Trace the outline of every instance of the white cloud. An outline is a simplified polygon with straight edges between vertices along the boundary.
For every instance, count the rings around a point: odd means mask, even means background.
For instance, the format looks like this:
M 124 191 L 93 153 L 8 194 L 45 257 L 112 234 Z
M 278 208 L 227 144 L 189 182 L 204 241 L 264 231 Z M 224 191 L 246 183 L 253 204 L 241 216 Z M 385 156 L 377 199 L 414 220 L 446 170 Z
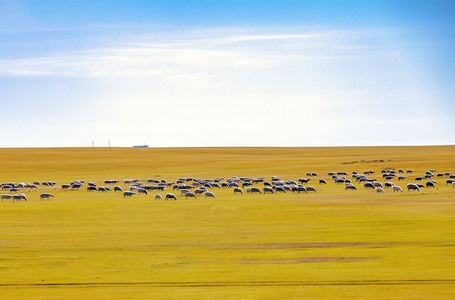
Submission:
M 127 40 L 123 46 L 91 49 L 60 54 L 50 54 L 46 56 L 17 59 L 0 59 L 0 74 L 4 76 L 67 76 L 96 78 L 160 76 L 204 72 L 208 73 L 220 70 L 228 70 L 265 68 L 279 64 L 297 61 L 317 62 L 326 59 L 335 54 L 326 49 L 336 47 L 350 49 L 365 46 L 352 44 L 353 32 L 327 31 L 323 32 L 319 31 L 299 34 L 279 33 L 263 34 L 252 33 L 228 34 L 211 38 L 203 37 L 170 41 L 145 41 Z M 351 40 L 346 41 L 343 36 Z

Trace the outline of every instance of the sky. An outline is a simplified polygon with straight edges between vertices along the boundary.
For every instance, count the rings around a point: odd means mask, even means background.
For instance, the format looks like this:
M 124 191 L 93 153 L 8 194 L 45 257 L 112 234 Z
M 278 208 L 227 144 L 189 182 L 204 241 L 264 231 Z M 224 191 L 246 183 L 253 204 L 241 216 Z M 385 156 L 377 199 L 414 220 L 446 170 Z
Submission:
M 0 125 L 2 129 L 0 147 L 128 147 L 145 144 L 151 147 L 201 147 L 246 146 L 277 147 L 423 145 L 455 145 L 455 0 L 400 0 L 368 1 L 288 0 L 270 1 L 248 0 L 77 0 L 72 1 L 48 0 L 0 0 Z

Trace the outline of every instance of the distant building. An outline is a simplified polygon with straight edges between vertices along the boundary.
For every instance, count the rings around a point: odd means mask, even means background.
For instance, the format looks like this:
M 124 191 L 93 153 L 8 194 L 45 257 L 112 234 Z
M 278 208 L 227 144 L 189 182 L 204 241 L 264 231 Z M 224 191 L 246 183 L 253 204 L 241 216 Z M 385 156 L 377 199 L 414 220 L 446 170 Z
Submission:
M 149 148 L 149 146 L 147 145 L 137 145 L 133 146 L 133 148 Z

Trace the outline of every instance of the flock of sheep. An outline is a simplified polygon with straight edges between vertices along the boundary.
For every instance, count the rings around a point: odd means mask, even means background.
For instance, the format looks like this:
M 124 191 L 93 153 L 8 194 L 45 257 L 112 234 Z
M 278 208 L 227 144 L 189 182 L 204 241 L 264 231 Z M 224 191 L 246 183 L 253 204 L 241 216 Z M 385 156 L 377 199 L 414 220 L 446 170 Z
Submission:
M 393 182 L 406 180 L 408 176 L 412 176 L 413 170 L 405 170 L 383 169 L 381 173 L 381 180 L 376 179 L 374 171 L 368 170 L 361 173 L 355 171 L 350 175 L 346 172 L 327 172 L 328 179 L 319 179 L 318 173 L 310 172 L 306 173 L 306 177 L 295 180 L 284 180 L 274 175 L 270 180 L 262 178 L 239 177 L 207 179 L 201 179 L 189 177 L 181 178 L 174 182 L 169 182 L 165 180 L 150 179 L 143 182 L 136 179 L 124 179 L 122 188 L 119 184 L 119 180 L 105 180 L 103 185 L 99 186 L 94 182 L 85 182 L 85 180 L 77 180 L 59 186 L 53 181 L 27 183 L 15 183 L 11 182 L 1 184 L 2 191 L 7 193 L 1 194 L 1 201 L 11 200 L 16 201 L 27 201 L 26 191 L 34 191 L 43 188 L 67 190 L 76 190 L 85 189 L 89 192 L 107 192 L 112 191 L 121 193 L 124 198 L 140 194 L 146 195 L 153 192 L 155 200 L 177 200 L 177 196 L 187 199 L 196 198 L 200 196 L 207 198 L 216 198 L 215 189 L 232 189 L 234 194 L 268 194 L 292 192 L 297 193 L 317 192 L 316 187 L 307 184 L 312 180 L 321 185 L 325 185 L 331 181 L 336 185 L 344 186 L 344 190 L 357 190 L 360 184 L 365 189 L 370 189 L 382 194 L 388 189 L 394 192 L 403 192 L 403 188 Z M 423 188 L 436 188 L 438 183 L 436 179 L 445 179 L 445 183 L 455 188 L 455 174 L 450 172 L 438 173 L 434 170 L 428 170 L 421 176 L 414 176 L 414 182 L 405 185 L 408 192 L 419 191 Z M 43 191 L 40 195 L 40 200 L 48 200 L 55 196 L 51 193 Z M 173 192 L 164 192 L 169 190 Z

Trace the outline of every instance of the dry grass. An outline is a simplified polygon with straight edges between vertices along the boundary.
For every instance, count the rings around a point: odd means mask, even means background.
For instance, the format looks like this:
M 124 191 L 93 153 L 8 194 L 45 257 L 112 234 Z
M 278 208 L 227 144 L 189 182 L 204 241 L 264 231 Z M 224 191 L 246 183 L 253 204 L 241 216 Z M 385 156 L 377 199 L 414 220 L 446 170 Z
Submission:
M 412 193 L 395 194 L 388 191 L 382 195 L 360 188 L 357 192 L 347 191 L 330 181 L 326 186 L 311 182 L 319 191 L 312 194 L 233 195 L 231 190 L 215 190 L 217 199 L 199 198 L 195 200 L 156 201 L 149 195 L 124 199 L 120 194 L 79 191 L 62 191 L 58 188 L 42 188 L 34 192 L 26 192 L 29 202 L 0 202 L 0 269 L 0 298 L 5 299 L 79 298 L 104 299 L 158 298 L 171 299 L 224 299 L 228 298 L 255 299 L 324 298 L 375 299 L 450 299 L 455 292 L 454 254 L 455 238 L 455 191 L 444 184 L 444 179 L 438 179 L 439 189 Z M 327 171 L 362 171 L 370 169 L 379 173 L 383 168 L 412 169 L 416 172 L 401 186 L 430 169 L 455 173 L 455 146 L 433 147 L 286 148 L 205 148 L 141 149 L 106 148 L 0 149 L 0 182 L 26 182 L 52 180 L 61 185 L 77 178 L 101 183 L 106 179 L 136 178 L 143 181 L 150 178 L 173 180 L 183 177 L 207 178 L 241 176 L 292 179 L 305 177 L 306 172 L 317 172 L 320 178 L 328 178 Z M 56 195 L 49 201 L 39 201 L 39 193 L 45 190 Z

